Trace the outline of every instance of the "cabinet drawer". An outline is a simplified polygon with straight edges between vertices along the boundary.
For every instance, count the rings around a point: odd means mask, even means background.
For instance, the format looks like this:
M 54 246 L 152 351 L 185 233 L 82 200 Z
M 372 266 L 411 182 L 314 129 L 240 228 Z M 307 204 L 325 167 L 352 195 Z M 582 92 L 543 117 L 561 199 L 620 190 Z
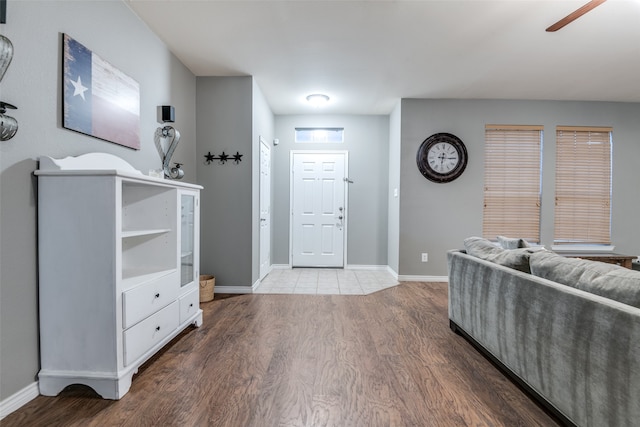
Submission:
M 124 332 L 124 365 L 126 366 L 134 361 L 170 334 L 178 327 L 179 313 L 179 303 L 176 301 L 173 303 Z
M 190 317 L 196 313 L 199 309 L 199 289 L 195 289 L 181 298 L 180 299 L 180 325 L 184 322 Z
M 177 299 L 178 295 L 179 279 L 177 271 L 153 280 L 123 293 L 123 329 L 127 329 Z

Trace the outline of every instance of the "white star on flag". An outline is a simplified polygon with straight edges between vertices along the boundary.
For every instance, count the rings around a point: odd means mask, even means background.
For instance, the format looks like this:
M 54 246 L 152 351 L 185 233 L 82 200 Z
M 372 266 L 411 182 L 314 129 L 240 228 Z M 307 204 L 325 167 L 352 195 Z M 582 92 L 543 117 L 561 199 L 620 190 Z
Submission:
M 74 87 L 74 92 L 73 96 L 76 97 L 74 96 L 80 95 L 84 101 L 85 99 L 84 92 L 88 90 L 88 88 L 82 85 L 81 77 L 79 75 L 77 81 L 71 81 L 71 82 Z

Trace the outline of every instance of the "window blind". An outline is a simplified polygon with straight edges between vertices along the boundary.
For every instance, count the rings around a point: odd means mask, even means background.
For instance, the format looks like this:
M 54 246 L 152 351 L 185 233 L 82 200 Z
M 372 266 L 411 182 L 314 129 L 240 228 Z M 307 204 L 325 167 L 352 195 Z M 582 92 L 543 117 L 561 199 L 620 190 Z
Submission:
M 611 155 L 612 145 L 611 138 L 612 128 L 580 127 L 556 127 L 556 188 L 554 244 L 610 244 L 611 192 Z
M 542 138 L 543 126 L 492 125 L 485 125 L 485 173 L 483 223 L 483 237 L 494 240 L 498 235 L 521 238 L 531 242 L 540 242 L 541 162 Z

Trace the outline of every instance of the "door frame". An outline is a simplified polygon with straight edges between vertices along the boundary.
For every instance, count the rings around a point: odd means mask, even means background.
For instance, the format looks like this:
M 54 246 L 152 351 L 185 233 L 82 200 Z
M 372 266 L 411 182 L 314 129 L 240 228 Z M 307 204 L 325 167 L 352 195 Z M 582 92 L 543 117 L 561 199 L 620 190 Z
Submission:
M 293 269 L 293 217 L 294 195 L 293 187 L 294 155 L 297 154 L 336 154 L 344 156 L 345 175 L 344 190 L 344 210 L 345 220 L 343 224 L 343 270 L 347 265 L 347 252 L 348 230 L 349 200 L 348 193 L 349 187 L 348 183 L 349 171 L 349 150 L 290 150 L 290 156 L 289 179 L 290 186 L 289 191 L 290 198 L 289 215 L 289 248 L 288 267 Z
M 259 265 L 259 280 L 262 280 L 271 270 L 271 249 L 272 245 L 271 216 L 271 171 L 272 167 L 271 152 L 271 147 L 267 141 L 261 136 L 259 136 L 259 173 L 260 177 L 259 182 L 259 223 L 258 227 L 259 233 L 259 257 L 258 261 Z M 263 169 L 262 168 L 262 146 L 264 145 L 269 153 L 269 187 L 268 202 L 269 206 L 268 217 L 266 220 L 268 225 L 268 265 L 264 266 L 262 262 L 263 255 L 263 241 L 262 220 L 263 202 L 266 202 L 263 199 L 262 176 Z

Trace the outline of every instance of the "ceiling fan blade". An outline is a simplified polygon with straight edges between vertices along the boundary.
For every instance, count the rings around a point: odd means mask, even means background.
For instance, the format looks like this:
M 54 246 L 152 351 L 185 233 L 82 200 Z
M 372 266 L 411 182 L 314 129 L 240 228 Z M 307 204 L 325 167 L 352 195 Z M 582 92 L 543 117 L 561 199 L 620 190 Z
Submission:
M 591 0 L 589 2 L 570 14 L 560 20 L 546 29 L 547 32 L 554 32 L 562 28 L 576 19 L 580 17 L 606 1 L 607 0 Z

